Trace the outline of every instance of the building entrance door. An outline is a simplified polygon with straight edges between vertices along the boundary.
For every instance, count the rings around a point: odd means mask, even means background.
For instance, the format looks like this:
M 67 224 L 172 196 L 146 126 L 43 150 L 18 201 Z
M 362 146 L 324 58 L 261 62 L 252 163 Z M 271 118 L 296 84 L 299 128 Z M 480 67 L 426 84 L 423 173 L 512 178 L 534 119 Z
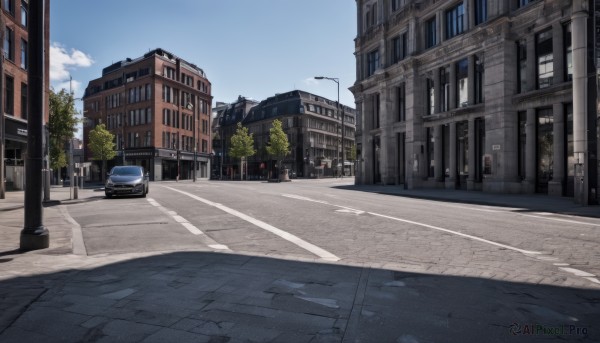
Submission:
M 547 194 L 548 192 L 548 182 L 552 179 L 553 173 L 553 166 L 554 162 L 553 157 L 554 148 L 553 121 L 553 116 L 552 109 L 540 109 L 537 114 L 537 128 L 536 132 L 537 138 L 537 153 L 536 164 L 537 168 L 536 187 L 536 192 Z

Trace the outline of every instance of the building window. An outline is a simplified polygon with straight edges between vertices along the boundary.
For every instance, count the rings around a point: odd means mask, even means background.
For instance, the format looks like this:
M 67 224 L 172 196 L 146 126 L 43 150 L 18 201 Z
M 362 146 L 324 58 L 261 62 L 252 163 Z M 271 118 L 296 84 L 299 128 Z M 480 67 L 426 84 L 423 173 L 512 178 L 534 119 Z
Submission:
M 537 82 L 537 88 L 540 89 L 547 88 L 553 84 L 553 58 L 552 35 L 551 28 L 536 35 L 536 40 Z
M 153 146 L 152 141 L 152 132 L 150 131 L 146 131 L 145 138 L 145 147 L 148 147 Z
M 475 0 L 474 4 L 475 18 L 475 25 L 478 25 L 483 23 L 487 21 L 487 0 Z
M 475 70 L 474 81 L 474 103 L 478 104 L 484 101 L 483 85 L 484 77 L 484 67 L 482 62 L 479 57 L 475 55 L 474 59 L 475 67 L 474 65 Z
M 573 75 L 573 71 L 572 48 L 572 35 L 571 24 L 570 22 L 565 25 L 564 30 L 564 49 L 565 73 L 566 73 L 565 77 L 566 81 L 572 81 Z
M 468 121 L 461 121 L 456 123 L 456 132 L 457 164 L 458 174 L 463 177 L 468 176 L 471 171 L 469 169 L 468 153 L 470 148 L 468 142 Z
M 9 60 L 14 61 L 14 32 L 11 28 L 7 27 L 6 26 L 5 32 L 4 45 L 4 49 L 5 57 Z
M 448 39 L 456 36 L 460 34 L 464 31 L 464 6 L 462 2 L 446 12 L 446 31 L 445 38 Z
M 379 93 L 373 95 L 373 113 L 374 117 L 373 120 L 374 128 L 379 128 L 380 126 L 380 98 Z
M 391 0 L 391 7 L 392 11 L 395 11 L 399 9 L 401 5 L 401 0 Z
M 23 1 L 22 1 L 21 6 L 21 25 L 27 27 L 27 12 L 28 14 L 27 3 Z
M 530 3 L 534 2 L 536 0 L 519 0 L 519 7 L 523 7 L 529 4 Z
M 27 93 L 28 91 L 27 84 L 23 83 L 21 85 L 21 118 L 25 120 L 29 119 L 28 118 L 28 107 L 27 98 L 28 94 Z
M 429 48 L 434 46 L 437 44 L 436 29 L 437 26 L 435 17 L 433 18 L 432 18 L 426 22 L 426 48 Z
M 456 73 L 457 107 L 464 107 L 469 105 L 468 100 L 468 59 L 465 58 L 456 63 Z
M 527 43 L 525 39 L 517 41 L 517 61 L 518 65 L 517 70 L 517 92 L 520 93 L 527 91 L 527 77 L 526 73 L 527 65 Z
M 427 115 L 431 115 L 434 114 L 435 98 L 435 91 L 434 82 L 432 79 L 428 78 L 426 79 L 427 95 L 427 106 L 426 111 Z
M 406 85 L 402 84 L 400 86 L 396 88 L 397 98 L 397 116 L 399 122 L 405 121 L 406 104 L 405 91 L 405 86 Z
M 440 111 L 443 112 L 450 110 L 450 72 L 448 67 L 444 67 L 439 70 L 440 75 Z
M 8 12 L 13 16 L 14 16 L 15 12 L 15 0 L 4 0 L 3 3 L 4 10 Z
M 13 116 L 14 116 L 14 80 L 11 76 L 6 76 L 5 79 L 5 106 L 4 110 L 6 114 Z
M 406 33 L 404 33 L 392 39 L 392 63 L 396 63 L 398 62 L 406 57 L 407 41 L 407 37 Z
M 367 76 L 372 76 L 375 72 L 379 67 L 379 50 L 375 50 L 368 53 L 368 61 Z
M 369 28 L 377 23 L 377 4 L 376 2 L 371 5 L 367 5 L 366 18 L 366 22 L 367 26 L 365 27 Z
M 23 39 L 21 39 L 21 68 L 26 69 L 28 69 L 28 64 L 27 45 L 27 41 L 26 41 Z

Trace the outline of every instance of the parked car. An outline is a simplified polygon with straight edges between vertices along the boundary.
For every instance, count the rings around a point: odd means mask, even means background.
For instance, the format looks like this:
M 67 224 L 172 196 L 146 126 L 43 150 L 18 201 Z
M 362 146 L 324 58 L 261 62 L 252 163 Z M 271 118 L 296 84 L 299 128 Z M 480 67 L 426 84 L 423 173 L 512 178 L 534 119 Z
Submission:
M 144 172 L 143 168 L 139 166 L 114 166 L 108 175 L 105 186 L 105 194 L 107 198 L 111 198 L 112 196 L 125 195 L 139 195 L 145 198 L 149 191 L 149 174 Z

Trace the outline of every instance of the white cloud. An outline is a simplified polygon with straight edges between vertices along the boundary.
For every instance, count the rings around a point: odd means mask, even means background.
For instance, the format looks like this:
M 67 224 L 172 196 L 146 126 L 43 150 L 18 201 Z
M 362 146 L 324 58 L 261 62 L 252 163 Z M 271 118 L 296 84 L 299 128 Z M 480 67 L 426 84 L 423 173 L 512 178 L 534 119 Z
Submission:
M 314 86 L 319 84 L 319 81 L 315 79 L 313 78 L 315 77 L 310 77 L 312 78 L 307 78 L 303 80 L 304 84 L 306 84 L 308 86 Z
M 89 67 L 94 63 L 93 59 L 88 55 L 81 51 L 76 49 L 68 49 L 62 46 L 58 42 L 53 42 L 50 48 L 50 79 L 53 81 L 58 81 L 62 82 L 70 78 L 70 70 L 80 67 Z

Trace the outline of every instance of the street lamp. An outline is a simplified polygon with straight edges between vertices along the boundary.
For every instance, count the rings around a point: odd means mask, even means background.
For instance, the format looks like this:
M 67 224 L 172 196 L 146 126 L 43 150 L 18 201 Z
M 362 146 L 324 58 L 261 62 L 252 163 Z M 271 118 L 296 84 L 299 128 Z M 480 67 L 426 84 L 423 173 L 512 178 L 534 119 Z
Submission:
M 337 85 L 337 114 L 340 118 L 342 142 L 341 145 L 342 145 L 341 150 L 342 170 L 341 174 L 343 178 L 344 172 L 344 159 L 345 161 L 344 154 L 344 119 L 340 112 L 339 90 L 339 78 L 335 78 L 322 76 L 316 76 L 315 79 L 318 80 L 326 79 L 335 82 Z M 339 154 L 339 149 L 338 152 Z

